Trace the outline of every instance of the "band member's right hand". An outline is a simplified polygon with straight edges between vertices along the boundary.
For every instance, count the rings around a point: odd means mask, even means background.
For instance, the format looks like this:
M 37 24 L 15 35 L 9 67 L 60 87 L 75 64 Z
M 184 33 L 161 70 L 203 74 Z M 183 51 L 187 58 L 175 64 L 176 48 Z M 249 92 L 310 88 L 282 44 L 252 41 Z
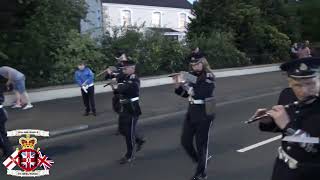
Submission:
M 263 115 L 267 113 L 268 110 L 265 108 L 260 108 L 259 110 L 258 108 L 253 117 L 258 117 Z M 269 119 L 263 118 L 259 121 L 262 123 L 269 123 L 272 121 Z
M 112 73 L 111 69 L 109 68 L 108 67 L 107 72 L 110 76 Z
M 274 121 L 280 129 L 284 129 L 290 121 L 289 115 L 287 113 L 284 106 L 282 105 L 275 105 L 277 106 L 273 106 L 272 109 L 267 112 L 273 119 Z

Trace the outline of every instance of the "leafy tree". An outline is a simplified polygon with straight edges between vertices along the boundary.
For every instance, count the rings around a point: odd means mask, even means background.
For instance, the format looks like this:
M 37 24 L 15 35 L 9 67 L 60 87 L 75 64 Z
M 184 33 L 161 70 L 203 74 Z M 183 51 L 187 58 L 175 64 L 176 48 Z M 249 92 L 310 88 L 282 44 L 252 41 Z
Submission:
M 190 41 L 191 46 L 198 47 L 205 53 L 209 63 L 211 64 L 213 69 L 220 68 L 243 66 L 251 64 L 248 58 L 234 46 L 233 40 L 234 38 L 231 33 L 216 32 L 212 32 L 212 34 L 208 37 L 202 36 L 195 38 L 193 38 L 191 42 Z
M 290 43 L 289 39 L 286 34 L 282 33 L 277 27 L 282 27 L 284 22 L 283 19 L 284 15 L 281 14 L 284 10 L 277 5 L 282 5 L 281 0 L 269 0 L 264 4 L 259 0 L 247 0 L 243 1 L 237 0 L 203 0 L 194 4 L 194 14 L 196 18 L 191 20 L 191 24 L 189 26 L 189 30 L 188 39 L 192 42 L 194 38 L 203 37 L 210 37 L 213 32 L 220 32 L 231 33 L 234 38 L 233 42 L 231 42 L 238 50 L 245 53 L 251 58 L 251 62 L 255 64 L 276 62 L 288 58 L 288 50 Z M 277 15 L 269 16 L 277 11 Z
M 320 35 L 318 31 L 318 30 L 320 27 L 320 18 L 319 20 L 320 14 L 320 1 L 316 0 L 304 0 L 298 4 L 298 13 L 301 17 L 301 26 L 302 36 L 304 39 L 308 39 L 314 41 L 320 41 Z
M 67 43 L 56 50 L 57 51 L 51 54 L 56 63 L 54 63 L 52 67 L 55 73 L 51 76 L 50 80 L 50 84 L 58 84 L 62 82 L 69 83 L 73 81 L 73 74 L 75 69 L 80 62 L 84 62 L 95 72 L 101 71 L 105 64 L 104 59 L 104 54 L 101 53 L 101 49 L 96 42 L 91 39 L 89 34 L 85 35 L 80 35 L 76 30 L 71 30 L 68 34 L 67 39 Z
M 28 79 L 29 85 L 34 86 L 34 85 L 39 86 L 47 85 L 48 81 L 47 80 L 55 74 L 53 66 L 56 62 L 52 56 L 58 48 L 65 45 L 68 41 L 68 33 L 72 30 L 78 30 L 80 19 L 84 17 L 86 13 L 86 5 L 84 0 L 25 0 L 19 1 L 21 3 L 21 9 L 26 11 L 18 11 L 16 16 L 27 15 L 20 20 L 21 26 L 18 30 L 13 33 L 7 33 L 1 36 L 0 44 L 5 45 L 2 49 L 3 53 L 7 55 L 9 60 L 7 64 L 15 67 L 27 74 L 28 77 L 33 77 Z

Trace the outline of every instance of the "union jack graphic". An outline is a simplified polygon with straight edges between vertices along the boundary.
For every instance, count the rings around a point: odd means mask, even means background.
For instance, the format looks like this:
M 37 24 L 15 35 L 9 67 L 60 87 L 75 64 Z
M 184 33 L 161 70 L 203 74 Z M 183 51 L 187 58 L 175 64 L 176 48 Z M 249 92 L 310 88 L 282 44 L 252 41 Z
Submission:
M 49 158 L 45 155 L 42 155 L 42 154 L 39 150 L 38 154 L 39 152 L 38 162 L 38 166 L 40 166 L 44 168 L 46 170 L 50 169 L 52 166 L 53 163 L 54 165 L 54 161 L 50 160 L 47 159 Z

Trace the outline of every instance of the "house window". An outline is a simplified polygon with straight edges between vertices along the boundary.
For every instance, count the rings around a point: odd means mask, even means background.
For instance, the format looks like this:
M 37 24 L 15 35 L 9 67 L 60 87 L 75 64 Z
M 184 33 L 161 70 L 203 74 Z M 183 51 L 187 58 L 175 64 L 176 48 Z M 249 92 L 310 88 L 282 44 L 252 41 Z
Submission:
M 152 18 L 152 25 L 156 27 L 161 27 L 161 13 L 159 12 L 154 12 Z
M 186 28 L 187 24 L 187 15 L 184 13 L 180 13 L 179 16 L 179 28 L 183 29 Z
M 122 13 L 123 26 L 126 26 L 124 27 L 129 26 L 131 25 L 131 11 L 127 10 L 123 10 Z

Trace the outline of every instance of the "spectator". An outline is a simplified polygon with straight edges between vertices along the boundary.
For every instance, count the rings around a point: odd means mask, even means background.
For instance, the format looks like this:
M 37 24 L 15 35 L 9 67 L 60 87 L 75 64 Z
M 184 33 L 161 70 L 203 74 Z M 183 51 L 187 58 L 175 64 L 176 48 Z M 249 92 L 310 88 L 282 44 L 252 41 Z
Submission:
M 297 54 L 298 58 L 302 58 L 311 57 L 311 51 L 309 47 L 308 48 L 309 44 L 309 41 L 305 41 L 305 42 L 302 46 L 298 51 Z
M 298 43 L 294 43 L 291 48 L 291 53 L 292 59 L 294 59 L 298 57 L 297 54 L 299 50 Z
M 7 66 L 3 66 L 1 67 L 0 68 L 0 75 L 7 79 L 7 84 L 6 82 L 7 89 L 10 89 L 10 85 L 14 86 L 13 87 L 13 91 L 15 92 L 16 97 L 16 101 L 12 108 L 22 108 L 23 106 L 23 110 L 26 110 L 34 107 L 32 105 L 25 87 L 25 81 L 26 79 L 24 74 L 13 68 Z
M 94 85 L 94 74 L 90 68 L 86 66 L 84 62 L 80 62 L 78 65 L 78 69 L 75 73 L 74 77 L 76 82 L 81 89 L 82 99 L 83 97 L 83 102 L 85 106 L 85 111 L 84 116 L 88 116 L 90 113 L 91 110 L 94 117 L 95 115 L 96 117 L 95 99 L 94 94 L 95 94 Z

